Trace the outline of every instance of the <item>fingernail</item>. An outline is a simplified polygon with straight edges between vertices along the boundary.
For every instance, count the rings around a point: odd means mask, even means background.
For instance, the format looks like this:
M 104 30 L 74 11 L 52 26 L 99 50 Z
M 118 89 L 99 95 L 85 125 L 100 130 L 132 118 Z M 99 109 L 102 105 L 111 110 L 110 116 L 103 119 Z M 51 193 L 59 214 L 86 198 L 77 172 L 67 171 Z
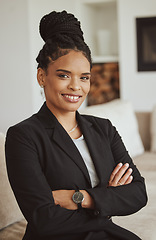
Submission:
M 120 167 L 124 164 L 121 163 L 119 163 L 118 166 Z
M 127 163 L 124 165 L 127 167 L 130 165 Z
M 127 170 L 130 172 L 134 171 L 130 168 L 130 169 Z

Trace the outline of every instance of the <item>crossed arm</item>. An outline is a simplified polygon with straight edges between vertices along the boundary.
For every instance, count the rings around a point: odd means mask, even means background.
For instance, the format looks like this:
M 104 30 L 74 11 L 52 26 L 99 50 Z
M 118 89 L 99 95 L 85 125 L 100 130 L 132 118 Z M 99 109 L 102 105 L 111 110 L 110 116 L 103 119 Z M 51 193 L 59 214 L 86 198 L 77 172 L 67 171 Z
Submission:
M 108 188 L 110 186 L 116 187 L 121 185 L 125 185 L 131 183 L 133 179 L 132 173 L 132 169 L 130 168 L 128 163 L 125 164 L 119 163 L 115 168 L 112 173 L 109 180 L 108 184 Z M 53 197 L 56 205 L 59 205 L 64 208 L 71 210 L 75 210 L 78 208 L 76 204 L 74 203 L 72 199 L 72 195 L 74 194 L 75 190 L 54 190 L 56 191 L 52 191 Z M 80 190 L 80 192 L 82 192 L 84 196 L 84 201 L 82 202 L 82 206 L 83 208 L 87 208 L 94 209 L 94 201 L 93 199 L 88 192 L 84 190 Z
M 118 216 L 131 214 L 137 211 L 145 205 L 147 201 L 146 191 L 143 178 L 142 178 L 137 169 L 133 164 L 122 144 L 116 144 L 117 140 L 111 140 L 112 147 L 114 158 L 118 164 L 110 175 L 108 185 L 82 190 L 85 198 L 82 207 L 96 210 L 100 212 L 98 222 L 96 217 L 92 217 L 85 211 L 76 212 L 77 206 L 72 200 L 72 196 L 75 190 L 62 190 L 52 191 L 42 170 L 34 142 L 31 138 L 32 133 L 31 128 L 20 126 L 19 125 L 8 130 L 6 145 L 6 157 L 9 180 L 11 181 L 12 188 L 25 217 L 33 228 L 36 234 L 44 237 L 63 234 L 69 234 L 82 233 L 92 231 L 104 231 L 106 223 L 105 218 L 107 216 Z M 132 179 L 130 167 L 133 171 L 134 180 L 131 184 Z M 130 164 L 127 167 L 125 164 L 121 166 L 119 161 Z M 38 149 L 41 149 L 41 145 L 37 142 Z M 120 184 L 125 185 L 120 187 Z M 52 192 L 54 198 L 52 198 Z M 44 148 L 46 145 L 45 141 Z

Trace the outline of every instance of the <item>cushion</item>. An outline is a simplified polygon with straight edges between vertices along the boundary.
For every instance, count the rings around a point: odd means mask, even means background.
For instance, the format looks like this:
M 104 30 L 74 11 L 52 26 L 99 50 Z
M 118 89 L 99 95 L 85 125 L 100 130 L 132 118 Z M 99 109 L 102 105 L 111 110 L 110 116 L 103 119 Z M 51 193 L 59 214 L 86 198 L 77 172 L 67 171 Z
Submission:
M 146 206 L 136 213 L 131 215 L 116 217 L 113 218 L 113 222 L 133 232 L 138 235 L 141 239 L 155 240 L 156 238 L 156 229 L 155 225 L 156 217 L 156 209 L 155 205 L 156 193 L 155 188 L 156 176 L 155 171 L 141 171 L 142 175 L 145 177 L 148 196 L 148 202 Z M 145 159 L 146 163 L 150 159 Z M 141 161 L 142 163 L 142 158 Z
M 156 105 L 155 105 L 152 112 L 151 119 L 151 151 L 156 153 Z
M 144 154 L 137 156 L 134 158 L 134 162 L 136 166 L 137 166 L 140 171 L 145 171 L 150 172 L 155 171 L 156 173 L 156 154 L 149 151 L 145 151 Z M 149 174 L 148 179 L 150 175 L 151 174 Z M 145 178 L 144 174 L 143 175 Z M 156 177 L 156 174 L 155 175 Z
M 23 217 L 23 216 L 17 204 L 11 188 L 8 179 L 6 169 L 5 159 L 4 148 L 5 138 L 4 134 L 0 133 L 0 194 L 0 229 L 1 229 L 9 225 L 22 219 Z
M 128 216 L 113 217 L 113 221 L 123 227 L 130 230 L 135 233 L 142 239 L 155 240 L 156 238 L 156 229 L 155 225 L 156 219 L 156 209 L 155 205 L 156 193 L 156 189 L 155 185 L 156 181 L 156 153 L 146 152 L 145 153 L 141 155 L 134 158 L 134 162 L 145 179 L 147 190 L 148 198 L 148 202 L 146 206 L 136 213 Z
M 118 99 L 107 103 L 91 106 L 89 106 L 85 108 L 80 110 L 80 113 L 84 114 L 97 116 L 100 117 L 109 119 L 116 128 L 121 136 L 124 143 L 131 157 L 133 157 L 143 153 L 144 149 L 141 138 L 139 134 L 137 121 L 136 116 L 133 110 L 132 104 L 128 101 Z
M 26 220 L 22 220 L 22 221 L 14 223 L 15 224 L 12 224 L 6 228 L 4 228 L 4 229 L 0 231 L 0 239 L 3 240 L 19 240 L 23 239 L 23 237 L 25 232 L 26 226 L 26 222 L 27 224 Z

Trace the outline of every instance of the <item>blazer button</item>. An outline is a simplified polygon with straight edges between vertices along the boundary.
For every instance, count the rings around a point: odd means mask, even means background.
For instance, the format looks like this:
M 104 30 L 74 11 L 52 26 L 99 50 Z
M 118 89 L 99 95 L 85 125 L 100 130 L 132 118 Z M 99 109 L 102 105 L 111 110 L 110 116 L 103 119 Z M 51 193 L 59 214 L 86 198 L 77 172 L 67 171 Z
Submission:
M 95 216 L 97 216 L 101 213 L 97 210 L 95 210 L 94 213 Z

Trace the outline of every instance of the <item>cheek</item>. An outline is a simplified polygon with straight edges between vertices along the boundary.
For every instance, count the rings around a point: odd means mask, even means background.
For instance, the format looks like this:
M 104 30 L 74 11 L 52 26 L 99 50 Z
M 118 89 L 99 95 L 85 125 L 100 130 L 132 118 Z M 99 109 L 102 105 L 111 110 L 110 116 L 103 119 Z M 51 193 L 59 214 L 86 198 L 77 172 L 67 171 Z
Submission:
M 48 91 L 51 92 L 58 93 L 56 92 L 62 91 L 60 90 L 64 87 L 62 83 L 58 81 L 51 81 L 46 85 L 48 86 L 46 86 Z
M 84 86 L 84 91 L 87 95 L 89 93 L 90 89 L 90 82 L 88 83 Z

